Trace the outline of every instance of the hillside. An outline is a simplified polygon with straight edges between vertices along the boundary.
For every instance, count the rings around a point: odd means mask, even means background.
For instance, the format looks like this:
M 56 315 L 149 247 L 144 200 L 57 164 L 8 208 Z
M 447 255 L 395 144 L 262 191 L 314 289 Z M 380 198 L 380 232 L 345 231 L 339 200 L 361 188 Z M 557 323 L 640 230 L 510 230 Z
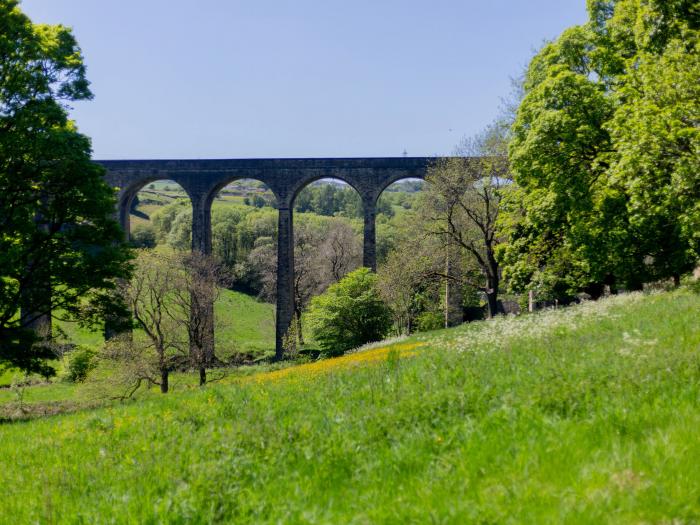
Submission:
M 235 291 L 223 289 L 215 306 L 217 318 L 216 347 L 218 355 L 225 359 L 235 353 L 243 357 L 252 358 L 262 357 L 274 353 L 274 305 L 259 301 L 249 295 Z M 55 321 L 55 327 L 61 330 L 64 335 L 59 341 L 95 348 L 99 347 L 104 341 L 101 331 L 82 328 L 75 323 Z M 0 387 L 10 385 L 15 375 L 14 371 L 0 370 Z M 73 390 L 65 385 L 53 385 L 46 388 L 64 391 Z M 9 393 L 0 390 L 0 402 L 10 397 Z M 29 399 L 34 398 L 34 392 L 28 392 Z M 59 373 L 63 366 L 58 362 Z M 51 397 L 42 394 L 42 399 Z
M 215 306 L 218 324 L 217 329 L 217 346 L 225 355 L 233 351 L 259 353 L 274 351 L 274 305 L 267 303 L 261 302 L 246 294 L 231 290 L 223 289 Z M 66 340 L 73 343 L 95 347 L 102 343 L 103 339 L 101 332 L 86 330 L 73 323 L 58 322 L 57 324 L 66 334 Z
M 518 318 L 502 318 L 385 343 L 344 357 L 260 374 L 229 378 L 226 383 L 108 408 L 0 426 L 0 482 L 6 492 L 0 502 L 0 523 L 105 523 L 229 523 L 543 523 L 684 523 L 700 521 L 700 442 L 696 437 L 700 421 L 700 296 L 684 290 L 650 295 L 634 294 Z

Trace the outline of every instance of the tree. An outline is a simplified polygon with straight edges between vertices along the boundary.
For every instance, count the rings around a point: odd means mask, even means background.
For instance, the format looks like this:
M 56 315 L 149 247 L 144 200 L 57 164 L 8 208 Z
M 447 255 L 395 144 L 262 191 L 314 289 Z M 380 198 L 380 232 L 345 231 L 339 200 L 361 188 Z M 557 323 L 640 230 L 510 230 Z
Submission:
M 389 309 L 381 299 L 377 285 L 377 276 L 367 268 L 361 268 L 350 273 L 338 282 L 330 286 L 325 293 L 312 299 L 308 315 L 309 323 L 315 339 L 327 355 L 339 355 L 348 350 L 372 341 L 381 340 L 388 332 L 391 326 L 391 315 Z
M 358 236 L 347 221 L 335 219 L 324 228 L 319 252 L 325 276 L 324 281 L 328 284 L 338 281 L 348 273 L 361 265 L 362 259 L 362 245 Z
M 228 268 L 233 269 L 240 258 L 241 247 L 240 247 L 238 231 L 239 225 L 245 216 L 245 212 L 238 208 L 226 207 L 224 208 L 215 208 L 212 212 L 212 250 L 214 255 Z
M 259 298 L 268 302 L 274 302 L 276 298 L 276 276 L 277 254 L 277 242 L 271 237 L 261 237 L 256 240 L 255 245 L 244 262 L 236 267 L 236 279 L 238 282 L 243 281 L 254 286 L 251 286 L 258 291 Z
M 441 248 L 439 239 L 432 237 L 416 236 L 401 242 L 398 247 L 390 252 L 386 260 L 378 269 L 378 286 L 382 298 L 389 307 L 391 311 L 395 328 L 399 334 L 408 334 L 413 331 L 415 322 L 422 309 L 421 298 L 427 287 L 439 284 L 437 277 L 445 268 L 444 252 Z
M 557 40 L 544 46 L 530 63 L 523 83 L 524 93 L 512 130 L 510 161 L 517 185 L 508 192 L 500 230 L 509 239 L 501 252 L 505 275 L 516 292 L 534 288 L 551 295 L 570 294 L 585 291 L 597 298 L 605 285 L 638 288 L 645 282 L 672 277 L 678 282 L 680 274 L 691 269 L 698 257 L 697 233 L 700 180 L 698 173 L 698 33 L 700 18 L 695 2 L 684 0 L 593 0 L 589 2 L 589 23 L 567 29 Z
M 678 283 L 681 274 L 691 270 L 700 256 L 700 51 L 700 31 L 683 30 L 679 37 L 669 40 L 660 56 L 646 49 L 641 50 L 635 55 L 636 67 L 629 67 L 624 84 L 618 91 L 618 97 L 624 100 L 607 126 L 616 150 L 610 155 L 609 184 L 619 187 L 626 197 L 630 228 L 634 229 L 640 242 L 639 253 L 653 262 L 647 272 L 652 280 L 670 276 Z
M 19 10 L 17 0 L 3 0 L 0 4 L 0 361 L 28 372 L 53 373 L 44 360 L 54 358 L 48 345 L 37 344 L 36 328 L 43 324 L 41 337 L 48 342 L 51 337 L 50 316 L 59 316 L 93 326 L 107 315 L 117 317 L 125 312 L 114 297 L 115 278 L 128 276 L 129 253 L 123 241 L 123 233 L 114 218 L 114 195 L 102 178 L 103 170 L 92 163 L 90 142 L 67 117 L 67 103 L 91 98 L 80 49 L 70 30 L 64 27 L 34 24 Z
M 498 307 L 498 296 L 500 284 L 500 270 L 496 252 L 500 240 L 496 233 L 496 224 L 498 219 L 502 189 L 510 184 L 510 175 L 506 151 L 506 130 L 502 124 L 495 123 L 481 134 L 466 140 L 458 147 L 456 156 L 438 160 L 430 169 L 427 177 L 426 200 L 422 209 L 427 218 L 429 233 L 441 238 L 445 249 L 453 254 L 447 258 L 449 265 L 462 266 L 461 262 L 451 263 L 450 258 L 463 254 L 481 273 L 480 283 L 471 278 L 472 273 L 460 268 L 458 274 L 452 269 L 445 269 L 444 278 L 453 281 L 465 281 L 471 286 L 484 292 L 487 298 L 489 316 L 496 315 Z
M 183 270 L 180 256 L 151 250 L 139 250 L 131 280 L 125 283 L 122 294 L 130 309 L 136 326 L 144 332 L 145 338 L 125 338 L 112 344 L 108 352 L 113 358 L 128 355 L 130 360 L 141 364 L 131 370 L 130 380 L 136 390 L 144 380 L 150 385 L 158 385 L 162 393 L 167 393 L 169 389 L 169 374 L 174 369 L 187 361 L 187 341 L 182 336 L 181 326 L 185 323 L 186 318 L 176 302 L 178 284 L 181 280 L 180 275 Z
M 208 370 L 214 363 L 214 316 L 213 305 L 218 296 L 219 286 L 227 284 L 227 275 L 220 264 L 212 257 L 201 254 L 159 250 L 139 250 L 132 278 L 123 285 L 122 295 L 126 298 L 136 327 L 141 329 L 144 335 L 137 334 L 133 337 L 123 336 L 108 344 L 103 355 L 103 359 L 115 363 L 120 370 L 119 379 L 131 396 L 143 383 L 160 386 L 161 392 L 167 393 L 169 389 L 169 375 L 173 370 L 192 368 L 200 372 L 200 386 L 206 383 Z
M 190 361 L 192 367 L 199 371 L 200 387 L 207 382 L 207 369 L 212 367 L 215 361 L 214 347 L 215 325 L 214 305 L 220 294 L 221 287 L 229 285 L 229 274 L 221 264 L 211 256 L 196 252 L 179 254 L 179 269 L 172 294 L 174 307 L 178 312 L 179 323 L 183 326 L 188 336 Z

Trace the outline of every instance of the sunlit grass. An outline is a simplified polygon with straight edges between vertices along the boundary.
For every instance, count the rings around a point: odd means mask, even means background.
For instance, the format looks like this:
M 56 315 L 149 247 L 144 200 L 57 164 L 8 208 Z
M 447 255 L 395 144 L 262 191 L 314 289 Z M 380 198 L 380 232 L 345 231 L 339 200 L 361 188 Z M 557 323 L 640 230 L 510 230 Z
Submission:
M 153 395 L 125 405 L 0 426 L 0 479 L 5 495 L 0 501 L 0 523 L 694 523 L 700 521 L 700 353 L 700 296 L 681 291 L 647 296 L 637 294 L 531 316 L 499 319 L 396 341 L 333 360 L 240 377 L 204 389 L 192 388 L 167 396 Z

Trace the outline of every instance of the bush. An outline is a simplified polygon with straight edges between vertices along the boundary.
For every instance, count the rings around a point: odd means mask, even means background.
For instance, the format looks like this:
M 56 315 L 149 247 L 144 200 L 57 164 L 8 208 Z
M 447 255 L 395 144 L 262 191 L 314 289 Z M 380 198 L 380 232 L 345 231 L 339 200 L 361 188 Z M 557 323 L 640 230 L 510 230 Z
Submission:
M 308 317 L 311 330 L 315 338 L 325 355 L 339 355 L 350 349 L 358 347 L 369 342 L 381 340 L 391 328 L 391 318 L 389 309 L 380 297 L 377 285 L 377 276 L 366 268 L 361 268 L 350 273 L 338 282 L 330 286 L 325 293 L 312 299 Z
M 90 348 L 78 346 L 70 354 L 68 366 L 67 380 L 76 383 L 85 381 L 90 371 L 94 369 L 97 363 L 96 356 L 96 352 Z
M 440 329 L 445 327 L 445 317 L 443 312 L 425 311 L 416 317 L 416 331 L 422 332 Z
M 157 239 L 155 229 L 150 225 L 138 225 L 132 229 L 130 237 L 131 242 L 134 247 L 143 248 L 154 248 L 157 243 Z

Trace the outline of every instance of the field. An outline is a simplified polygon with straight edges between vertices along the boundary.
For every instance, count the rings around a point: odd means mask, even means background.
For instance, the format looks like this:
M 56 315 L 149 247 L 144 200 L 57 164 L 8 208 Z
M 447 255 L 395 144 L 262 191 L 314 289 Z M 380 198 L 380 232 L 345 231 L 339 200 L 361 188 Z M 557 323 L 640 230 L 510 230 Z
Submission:
M 231 378 L 203 389 L 183 389 L 169 396 L 149 395 L 131 403 L 0 426 L 0 483 L 5 491 L 0 503 L 0 523 L 694 523 L 700 521 L 700 405 L 700 296 L 685 290 L 648 295 L 633 294 L 559 310 L 471 324 L 381 344 L 341 358 Z

